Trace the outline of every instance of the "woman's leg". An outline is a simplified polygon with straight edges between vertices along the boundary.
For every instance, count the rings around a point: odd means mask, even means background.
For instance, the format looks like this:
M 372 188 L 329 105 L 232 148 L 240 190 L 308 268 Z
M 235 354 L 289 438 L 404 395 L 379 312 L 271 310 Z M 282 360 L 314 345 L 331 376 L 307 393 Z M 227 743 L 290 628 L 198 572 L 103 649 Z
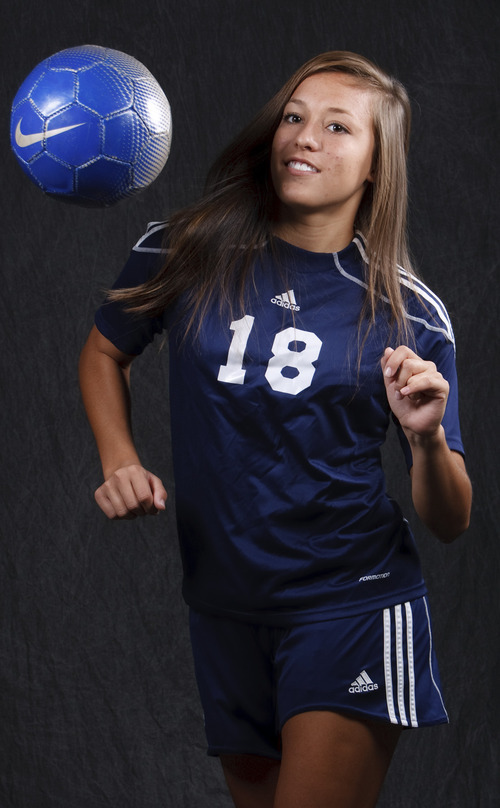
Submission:
M 236 808 L 273 808 L 276 788 L 280 766 L 279 760 L 253 755 L 221 755 L 221 761 L 227 784 Z
M 274 808 L 371 808 L 375 805 L 402 728 L 393 725 L 366 721 L 327 711 L 313 711 L 293 716 L 285 725 L 282 732 L 283 754 L 277 787 Z
M 236 808 L 374 808 L 401 732 L 401 727 L 392 725 L 361 720 L 329 711 L 313 711 L 300 714 L 290 719 L 283 728 L 283 762 L 268 758 L 250 755 L 222 755 L 221 761 L 228 786 Z

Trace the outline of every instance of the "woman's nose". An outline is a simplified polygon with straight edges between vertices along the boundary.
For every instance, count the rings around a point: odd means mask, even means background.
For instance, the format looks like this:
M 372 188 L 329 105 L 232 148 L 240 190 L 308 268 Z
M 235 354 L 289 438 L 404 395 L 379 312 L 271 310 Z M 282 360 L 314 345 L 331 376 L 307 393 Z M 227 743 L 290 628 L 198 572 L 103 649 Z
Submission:
M 296 139 L 297 146 L 301 148 L 306 148 L 312 150 L 319 149 L 321 140 L 319 132 L 316 126 L 312 122 L 302 126 L 298 131 Z

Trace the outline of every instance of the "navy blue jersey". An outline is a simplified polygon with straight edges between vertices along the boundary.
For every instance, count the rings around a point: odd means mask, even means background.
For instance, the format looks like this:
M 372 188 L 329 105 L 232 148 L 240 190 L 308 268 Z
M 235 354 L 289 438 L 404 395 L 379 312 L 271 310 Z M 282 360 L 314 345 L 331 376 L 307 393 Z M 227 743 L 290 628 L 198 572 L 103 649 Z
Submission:
M 390 416 L 380 362 L 385 347 L 391 344 L 389 316 L 382 301 L 378 321 L 369 332 L 358 364 L 359 318 L 364 296 L 363 239 L 359 235 L 341 253 L 310 253 L 280 241 L 257 257 L 244 309 L 224 318 L 216 304 L 208 313 L 198 336 L 183 341 L 183 325 L 175 306 L 159 318 L 136 320 L 117 304 L 104 304 L 95 317 L 98 329 L 122 351 L 135 356 L 164 328 L 169 335 L 171 424 L 178 527 L 184 567 L 184 597 L 197 610 L 253 621 L 283 625 L 354 614 L 422 596 L 426 592 L 414 539 L 398 506 L 386 493 L 380 453 Z M 444 305 L 426 287 L 399 270 L 406 295 L 406 310 L 414 332 L 414 350 L 423 358 L 433 360 L 450 385 L 450 395 L 443 423 L 449 447 L 463 452 L 459 429 L 453 334 Z M 136 246 L 116 286 L 134 286 L 158 270 L 163 224 L 154 224 Z M 401 440 L 409 466 L 412 454 L 402 434 Z

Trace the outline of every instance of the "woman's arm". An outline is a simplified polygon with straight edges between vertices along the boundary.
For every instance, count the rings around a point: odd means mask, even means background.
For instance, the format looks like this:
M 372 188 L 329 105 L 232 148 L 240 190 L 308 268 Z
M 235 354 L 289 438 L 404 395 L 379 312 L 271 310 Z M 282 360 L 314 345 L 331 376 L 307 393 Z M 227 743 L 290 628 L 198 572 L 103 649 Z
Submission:
M 106 515 L 112 519 L 124 518 L 131 519 L 139 515 L 154 514 L 165 508 L 166 492 L 160 479 L 142 467 L 133 439 L 130 412 L 130 368 L 133 358 L 121 352 L 94 326 L 82 351 L 79 368 L 81 391 L 88 418 L 95 437 L 101 459 L 105 482 L 97 490 L 95 496 L 97 502 Z
M 419 517 L 442 542 L 450 542 L 467 529 L 469 524 L 472 496 L 471 484 L 461 455 L 449 449 L 441 422 L 445 411 L 449 388 L 448 384 L 432 362 L 424 361 L 406 346 L 400 346 L 395 350 L 387 348 L 382 359 L 382 369 L 389 403 L 407 438 L 413 455 L 413 466 L 411 472 L 413 502 Z

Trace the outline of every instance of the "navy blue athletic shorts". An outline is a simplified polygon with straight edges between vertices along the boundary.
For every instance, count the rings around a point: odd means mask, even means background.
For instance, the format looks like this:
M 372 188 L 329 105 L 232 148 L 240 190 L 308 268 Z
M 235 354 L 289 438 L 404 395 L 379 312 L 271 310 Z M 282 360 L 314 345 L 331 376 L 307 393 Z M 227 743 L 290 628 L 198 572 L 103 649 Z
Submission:
M 191 611 L 190 621 L 195 670 L 204 714 L 209 754 L 255 754 L 280 759 L 280 728 L 295 714 L 315 710 L 330 710 L 409 727 L 428 726 L 448 722 L 448 717 L 442 700 L 439 676 L 433 646 L 430 620 L 426 597 L 366 614 L 282 628 L 247 623 Z

